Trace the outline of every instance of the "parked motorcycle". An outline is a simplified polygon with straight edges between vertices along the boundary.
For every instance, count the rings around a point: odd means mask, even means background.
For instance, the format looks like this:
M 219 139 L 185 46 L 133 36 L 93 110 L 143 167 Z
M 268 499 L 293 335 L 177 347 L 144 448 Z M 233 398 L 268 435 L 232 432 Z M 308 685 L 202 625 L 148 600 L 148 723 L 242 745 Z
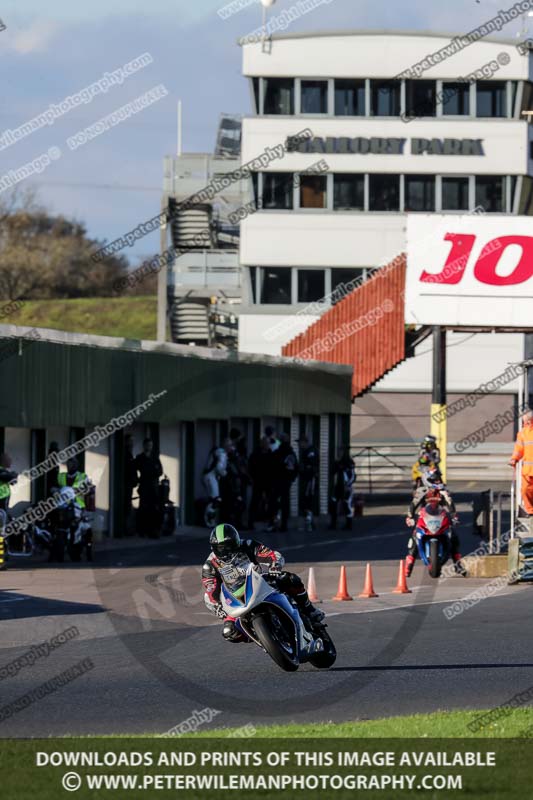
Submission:
M 452 528 L 452 521 L 448 511 L 439 505 L 432 503 L 424 506 L 421 510 L 416 521 L 415 538 L 421 560 L 428 568 L 429 573 L 432 578 L 440 577 L 442 568 L 451 556 L 450 539 Z
M 50 521 L 53 534 L 53 541 L 51 559 L 60 563 L 64 562 L 65 548 L 69 556 L 72 562 L 80 562 L 85 548 L 87 560 L 92 562 L 92 527 L 88 516 L 79 506 L 76 502 L 76 492 L 70 487 L 62 487 L 59 491 L 59 501 L 56 507 L 50 514 Z
M 46 529 L 40 526 L 36 523 L 28 523 L 19 533 L 11 535 L 5 538 L 5 550 L 8 556 L 14 558 L 23 558 L 30 557 L 37 554 L 46 553 L 50 554 L 53 546 L 53 535 Z M 0 535 L 2 535 L 8 522 L 9 517 L 5 511 L 0 510 Z
M 236 620 L 235 625 L 241 632 L 263 649 L 281 669 L 288 672 L 297 670 L 301 663 L 308 662 L 319 669 L 330 668 L 336 660 L 336 649 L 324 622 L 313 625 L 301 615 L 295 602 L 278 590 L 276 576 L 262 574 L 255 565 L 249 564 L 242 584 L 234 586 L 232 591 L 224 584 L 222 585 L 220 601 L 225 612 Z

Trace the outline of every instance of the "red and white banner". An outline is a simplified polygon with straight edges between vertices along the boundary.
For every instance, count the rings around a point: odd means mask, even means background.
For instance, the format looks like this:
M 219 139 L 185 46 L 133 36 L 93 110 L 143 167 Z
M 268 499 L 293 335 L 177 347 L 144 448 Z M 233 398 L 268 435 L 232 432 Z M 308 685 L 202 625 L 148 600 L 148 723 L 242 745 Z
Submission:
M 466 216 L 440 215 L 408 215 L 407 234 L 407 272 L 405 306 L 406 322 L 411 323 L 456 326 L 464 326 L 533 328 L 533 217 L 497 216 L 474 213 Z

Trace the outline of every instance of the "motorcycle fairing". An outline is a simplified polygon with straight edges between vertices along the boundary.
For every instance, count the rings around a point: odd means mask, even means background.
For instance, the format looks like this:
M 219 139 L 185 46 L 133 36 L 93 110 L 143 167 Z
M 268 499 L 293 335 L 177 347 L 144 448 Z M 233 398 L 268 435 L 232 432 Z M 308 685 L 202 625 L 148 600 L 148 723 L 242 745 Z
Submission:
M 449 537 L 449 531 L 447 530 L 441 534 L 427 534 L 429 532 L 418 527 L 415 532 L 415 537 L 420 558 L 427 567 L 430 563 L 430 543 L 433 538 L 439 541 L 439 557 L 443 559 L 444 553 L 444 548 L 447 548 Z
M 300 660 L 304 660 L 311 654 L 314 638 L 305 628 L 297 609 L 293 606 L 285 595 L 275 590 L 264 580 L 263 576 L 254 569 L 251 563 L 247 571 L 242 599 L 235 596 L 235 592 L 232 592 L 222 583 L 220 600 L 225 611 L 236 620 L 236 624 L 246 635 L 251 636 L 244 625 L 240 625 L 239 619 L 260 605 L 266 603 L 273 606 L 287 616 L 294 625 Z

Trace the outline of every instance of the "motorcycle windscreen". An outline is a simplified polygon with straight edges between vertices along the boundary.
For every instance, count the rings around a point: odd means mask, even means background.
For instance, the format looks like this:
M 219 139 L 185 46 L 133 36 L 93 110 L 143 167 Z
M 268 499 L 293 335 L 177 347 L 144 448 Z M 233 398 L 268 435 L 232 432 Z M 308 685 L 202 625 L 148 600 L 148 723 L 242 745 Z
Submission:
M 247 605 L 253 594 L 253 585 L 251 572 L 249 572 L 244 578 L 243 583 L 228 587 L 224 582 L 222 585 L 222 591 L 226 602 L 233 607 L 237 607 Z
M 441 509 L 428 505 L 425 508 L 424 523 L 429 533 L 435 535 L 439 532 L 444 523 L 445 515 Z
M 246 583 L 243 583 L 240 587 L 236 587 L 231 590 L 223 584 L 222 587 L 222 593 L 227 604 L 234 607 L 239 607 L 245 605 L 246 587 Z

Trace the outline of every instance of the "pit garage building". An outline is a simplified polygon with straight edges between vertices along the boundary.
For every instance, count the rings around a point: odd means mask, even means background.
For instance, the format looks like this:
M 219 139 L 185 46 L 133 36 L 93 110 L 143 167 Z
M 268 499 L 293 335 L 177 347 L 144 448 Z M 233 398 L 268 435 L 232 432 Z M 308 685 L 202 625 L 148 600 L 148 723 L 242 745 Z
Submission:
M 182 524 L 196 523 L 195 500 L 203 496 L 202 475 L 210 448 L 223 440 L 233 426 L 244 432 L 250 453 L 267 424 L 290 434 L 294 447 L 298 437 L 306 433 L 320 450 L 320 485 L 316 504 L 322 514 L 327 512 L 329 476 L 337 448 L 349 444 L 352 367 L 176 345 L 0 325 L 0 450 L 9 453 L 17 473 L 35 466 L 44 460 L 52 440 L 62 448 L 79 441 L 97 428 L 110 430 L 109 435 L 85 450 L 80 461 L 97 486 L 95 529 L 103 535 L 119 536 L 123 533 L 124 439 L 128 433 L 134 437 L 134 454 L 140 452 L 144 436 L 152 437 L 171 485 L 171 500 L 177 505 Z M 10 507 L 16 512 L 44 498 L 45 478 L 40 477 L 13 490 Z M 115 422 L 147 400 L 164 393 L 134 420 L 123 426 Z M 298 489 L 294 487 L 291 512 L 298 512 Z

